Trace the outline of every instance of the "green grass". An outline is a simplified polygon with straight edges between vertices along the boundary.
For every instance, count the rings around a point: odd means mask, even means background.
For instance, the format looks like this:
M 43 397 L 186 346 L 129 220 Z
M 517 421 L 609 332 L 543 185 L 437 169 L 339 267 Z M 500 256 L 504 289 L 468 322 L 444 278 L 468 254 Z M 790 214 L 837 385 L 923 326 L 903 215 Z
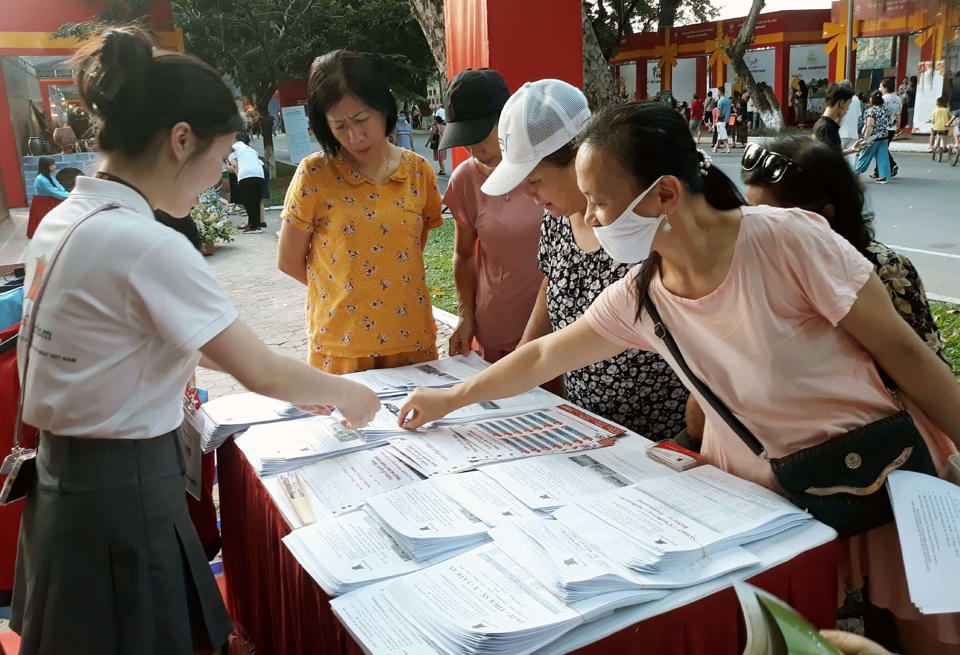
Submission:
M 960 379 L 960 306 L 942 302 L 931 302 L 930 305 L 933 316 L 938 325 L 942 339 L 945 353 L 952 366 L 955 375 Z
M 284 201 L 285 195 L 293 175 L 296 170 L 296 166 L 283 162 L 276 162 L 276 175 L 270 179 L 269 183 L 270 195 L 270 199 L 265 201 L 265 206 L 282 206 Z
M 454 222 L 449 219 L 445 219 L 443 226 L 430 231 L 427 245 L 424 255 L 427 283 L 430 290 L 432 303 L 437 307 L 453 313 L 457 315 L 457 296 L 452 267 L 452 257 L 454 249 Z

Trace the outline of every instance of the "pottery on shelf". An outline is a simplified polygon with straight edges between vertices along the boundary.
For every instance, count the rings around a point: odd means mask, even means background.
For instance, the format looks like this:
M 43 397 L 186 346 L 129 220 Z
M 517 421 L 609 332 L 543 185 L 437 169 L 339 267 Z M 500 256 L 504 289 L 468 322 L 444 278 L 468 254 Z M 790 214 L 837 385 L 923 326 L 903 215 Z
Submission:
M 40 138 L 41 137 L 33 136 L 28 138 L 27 145 L 27 150 L 31 156 L 38 156 L 43 154 L 42 142 Z
M 73 129 L 69 125 L 58 127 L 53 131 L 52 137 L 55 144 L 60 147 L 62 153 L 72 152 L 75 148 L 77 143 L 77 138 Z

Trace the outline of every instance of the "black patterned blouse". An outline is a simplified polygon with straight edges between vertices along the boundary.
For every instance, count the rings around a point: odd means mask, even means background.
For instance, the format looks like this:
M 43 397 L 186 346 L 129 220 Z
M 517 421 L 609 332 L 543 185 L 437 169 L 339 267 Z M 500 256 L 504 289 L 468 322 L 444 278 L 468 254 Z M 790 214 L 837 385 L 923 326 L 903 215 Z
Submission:
M 878 242 L 872 242 L 867 248 L 865 255 L 872 264 L 879 277 L 885 286 L 897 311 L 922 339 L 943 361 L 947 361 L 943 348 L 940 333 L 931 313 L 922 282 L 917 271 L 909 259 L 885 245 Z
M 684 411 L 688 392 L 663 359 L 655 353 L 631 349 L 617 356 L 566 374 L 564 380 L 568 399 L 589 410 L 616 422 L 652 440 L 672 437 L 684 427 Z M 546 213 L 541 226 L 538 263 L 547 279 L 547 306 L 553 329 L 558 330 L 577 320 L 607 286 L 627 274 L 631 266 L 615 262 L 601 249 L 591 253 L 584 252 L 576 245 L 568 217 L 553 217 Z

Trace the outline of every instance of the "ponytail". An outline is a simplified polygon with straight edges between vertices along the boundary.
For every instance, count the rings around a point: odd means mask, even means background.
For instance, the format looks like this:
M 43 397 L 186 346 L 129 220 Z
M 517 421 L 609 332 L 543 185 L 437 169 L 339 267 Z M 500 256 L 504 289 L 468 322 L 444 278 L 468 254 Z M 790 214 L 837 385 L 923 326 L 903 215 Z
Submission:
M 653 276 L 659 269 L 661 258 L 659 251 L 653 250 L 641 266 L 634 278 L 635 286 L 635 294 L 637 306 L 635 318 L 636 322 L 640 322 L 646 300 L 648 296 L 648 290 L 650 282 Z

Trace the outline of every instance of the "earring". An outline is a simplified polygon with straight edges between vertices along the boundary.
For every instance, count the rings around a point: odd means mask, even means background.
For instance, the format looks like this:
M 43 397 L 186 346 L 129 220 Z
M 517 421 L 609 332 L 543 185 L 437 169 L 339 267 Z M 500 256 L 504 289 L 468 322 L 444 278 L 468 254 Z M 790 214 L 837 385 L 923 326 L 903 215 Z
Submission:
M 662 220 L 664 221 L 663 232 L 668 233 L 672 232 L 672 227 L 669 221 L 669 217 L 665 212 L 662 216 Z

